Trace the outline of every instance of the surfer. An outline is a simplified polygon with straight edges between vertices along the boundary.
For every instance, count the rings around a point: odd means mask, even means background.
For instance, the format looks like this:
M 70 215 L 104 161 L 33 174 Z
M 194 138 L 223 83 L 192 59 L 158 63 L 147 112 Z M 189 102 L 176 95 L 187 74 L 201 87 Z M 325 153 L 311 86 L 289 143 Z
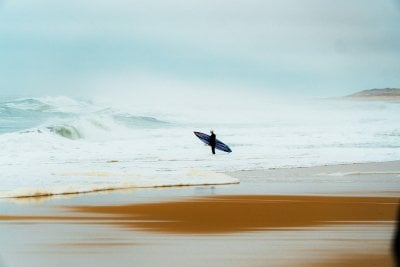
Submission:
M 216 139 L 216 135 L 215 134 L 211 129 L 210 133 L 211 133 L 209 141 L 210 147 L 211 145 L 212 154 L 215 154 Z
M 210 129 L 211 135 L 211 136 L 207 134 L 200 132 L 195 131 L 194 133 L 196 137 L 198 137 L 202 142 L 208 146 L 211 146 L 212 150 L 212 153 L 215 154 L 215 149 L 216 149 L 229 153 L 233 152 L 232 151 L 228 146 L 216 138 L 216 137 L 215 133 L 211 130 Z

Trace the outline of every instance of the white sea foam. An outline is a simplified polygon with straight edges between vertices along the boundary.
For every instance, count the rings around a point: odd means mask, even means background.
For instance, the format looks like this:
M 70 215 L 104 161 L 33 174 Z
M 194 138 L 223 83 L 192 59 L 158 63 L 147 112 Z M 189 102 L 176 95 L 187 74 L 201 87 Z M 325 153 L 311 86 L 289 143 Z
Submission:
M 1 179 L 0 196 L 14 196 L 86 192 L 116 188 L 235 183 L 236 179 L 225 176 L 220 172 L 248 169 L 259 169 L 276 167 L 307 166 L 326 164 L 394 160 L 400 158 L 400 142 L 398 133 L 400 129 L 400 105 L 392 103 L 365 103 L 318 101 L 288 104 L 265 102 L 257 104 L 253 101 L 251 106 L 218 107 L 214 104 L 198 108 L 192 106 L 180 107 L 170 107 L 167 111 L 157 108 L 100 103 L 77 100 L 64 97 L 56 98 L 39 98 L 21 99 L 0 103 L 0 161 Z M 211 155 L 209 147 L 204 146 L 191 132 L 198 130 L 206 132 L 213 128 L 220 139 L 232 148 L 233 154 L 218 152 L 216 156 Z
M 362 172 L 359 171 L 355 172 L 341 172 L 325 173 L 321 173 L 317 175 L 324 176 L 333 176 L 337 177 L 352 176 L 360 176 L 371 175 L 369 176 L 375 175 L 373 176 L 382 175 L 391 175 L 400 176 L 400 172 L 386 171 L 382 171 L 366 172 Z
M 52 177 L 47 177 L 44 182 L 43 179 L 34 181 L 34 180 L 29 181 L 29 185 L 24 184 L 15 189 L 9 190 L 0 195 L 0 198 L 19 197 L 31 197 L 70 194 L 87 193 L 112 190 L 132 188 L 166 187 L 177 186 L 215 185 L 239 183 L 239 180 L 224 174 L 195 170 L 197 169 L 193 169 L 186 173 L 175 173 L 176 177 L 165 177 L 147 176 L 138 174 L 94 172 L 82 173 L 52 173 Z

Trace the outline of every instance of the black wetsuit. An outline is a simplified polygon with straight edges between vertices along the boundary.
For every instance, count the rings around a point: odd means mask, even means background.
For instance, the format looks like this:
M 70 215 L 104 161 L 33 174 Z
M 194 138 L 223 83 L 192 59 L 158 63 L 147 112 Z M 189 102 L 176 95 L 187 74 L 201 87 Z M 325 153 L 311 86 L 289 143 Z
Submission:
M 216 139 L 216 135 L 213 133 L 212 133 L 209 140 L 209 143 L 211 147 L 213 155 L 214 154 L 215 154 Z

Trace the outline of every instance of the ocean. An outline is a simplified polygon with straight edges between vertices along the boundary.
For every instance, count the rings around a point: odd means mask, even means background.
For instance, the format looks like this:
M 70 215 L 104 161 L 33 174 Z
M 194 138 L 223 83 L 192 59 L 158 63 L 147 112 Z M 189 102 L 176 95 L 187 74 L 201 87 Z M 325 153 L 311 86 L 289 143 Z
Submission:
M 3 97 L 0 101 L 0 198 L 78 193 L 133 187 L 151 187 L 189 185 L 226 184 L 240 182 L 224 173 L 235 171 L 285 167 L 289 168 L 342 163 L 375 162 L 400 159 L 400 103 L 353 101 L 339 99 L 273 100 L 259 99 L 252 101 L 246 99 L 227 105 L 214 102 L 184 103 L 177 105 L 154 105 L 137 101 L 134 105 L 117 103 L 103 99 L 79 99 L 63 96 L 53 97 L 46 96 L 30 98 Z M 217 138 L 230 146 L 233 152 L 229 154 L 219 151 L 213 156 L 210 149 L 194 136 L 193 131 L 208 132 L 212 129 L 217 134 Z

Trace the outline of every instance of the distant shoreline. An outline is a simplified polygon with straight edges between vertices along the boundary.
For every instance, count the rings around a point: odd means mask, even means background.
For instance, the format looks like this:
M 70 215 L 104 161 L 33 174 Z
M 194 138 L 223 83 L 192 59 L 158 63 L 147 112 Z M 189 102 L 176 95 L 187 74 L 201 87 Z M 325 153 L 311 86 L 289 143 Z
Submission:
M 398 102 L 400 102 L 400 89 L 396 88 L 386 88 L 382 89 L 373 89 L 365 90 L 349 95 L 342 97 L 343 99 L 356 100 L 377 101 Z

